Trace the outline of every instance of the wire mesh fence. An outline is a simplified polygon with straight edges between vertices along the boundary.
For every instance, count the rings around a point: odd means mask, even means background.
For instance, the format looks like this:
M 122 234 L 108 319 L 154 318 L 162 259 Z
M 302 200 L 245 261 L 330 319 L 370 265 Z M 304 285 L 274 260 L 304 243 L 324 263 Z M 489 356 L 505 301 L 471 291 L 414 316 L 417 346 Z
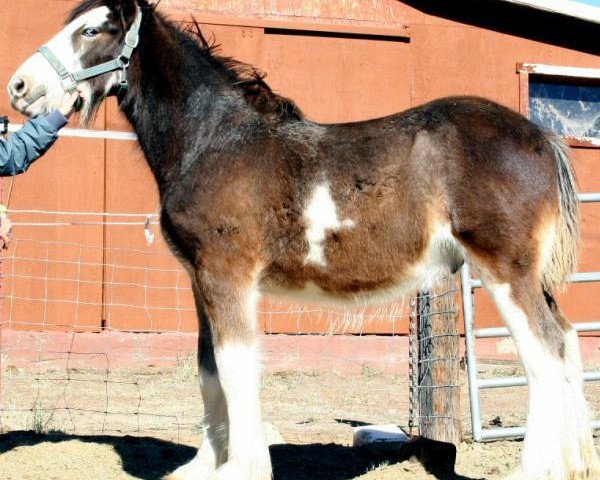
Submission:
M 73 435 L 132 435 L 166 439 L 175 442 L 198 442 L 202 412 L 196 369 L 197 332 L 196 317 L 187 274 L 167 250 L 158 233 L 156 216 L 91 214 L 67 212 L 13 211 L 14 239 L 2 259 L 2 313 L 0 317 L 0 430 L 60 431 Z M 273 423 L 287 442 L 350 442 L 349 426 L 357 423 L 394 423 L 407 428 L 411 405 L 432 382 L 420 375 L 410 396 L 408 325 L 417 325 L 410 296 L 388 305 L 350 309 L 266 299 L 258 306 L 264 369 L 262 397 L 265 420 Z M 456 312 L 450 300 L 456 294 L 456 283 L 451 278 L 437 288 L 432 297 L 419 297 L 420 318 L 434 318 Z M 417 365 L 457 361 L 457 351 L 448 360 L 427 357 L 426 338 L 440 338 L 438 331 L 420 334 Z M 410 423 L 415 427 L 421 425 L 425 414 L 417 399 L 416 412 Z

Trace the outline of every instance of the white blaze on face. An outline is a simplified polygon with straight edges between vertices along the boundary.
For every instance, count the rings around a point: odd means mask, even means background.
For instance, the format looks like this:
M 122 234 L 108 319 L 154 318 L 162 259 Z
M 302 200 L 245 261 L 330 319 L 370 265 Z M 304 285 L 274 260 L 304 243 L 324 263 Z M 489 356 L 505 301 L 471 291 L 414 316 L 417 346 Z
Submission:
M 326 238 L 327 231 L 347 228 L 351 228 L 355 225 L 354 221 L 347 219 L 341 221 L 338 217 L 336 206 L 331 195 L 330 187 L 328 182 L 324 182 L 316 187 L 310 200 L 304 212 L 304 216 L 307 222 L 306 236 L 309 246 L 309 251 L 304 261 L 306 263 L 310 263 L 322 266 L 327 266 L 324 250 L 324 242 Z
M 74 72 L 82 69 L 81 60 L 84 51 L 75 51 L 72 36 L 78 30 L 91 27 L 100 28 L 108 19 L 110 12 L 109 7 L 103 6 L 91 10 L 81 15 L 66 26 L 46 44 L 54 54 L 69 71 Z M 57 106 L 64 95 L 64 91 L 57 73 L 54 69 L 41 54 L 36 52 L 18 69 L 9 83 L 10 86 L 15 78 L 25 78 L 32 89 L 43 85 L 47 90 L 45 106 L 41 109 L 48 111 Z M 81 86 L 84 94 L 89 93 L 89 89 L 84 81 Z M 41 112 L 27 112 L 34 115 Z M 22 107 L 21 103 L 17 105 L 18 109 Z
M 77 70 L 82 68 L 80 61 L 80 52 L 75 51 L 74 48 L 72 35 L 78 30 L 92 27 L 100 29 L 108 19 L 110 12 L 109 7 L 103 6 L 91 10 L 76 18 L 46 44 L 63 64 L 72 70 Z

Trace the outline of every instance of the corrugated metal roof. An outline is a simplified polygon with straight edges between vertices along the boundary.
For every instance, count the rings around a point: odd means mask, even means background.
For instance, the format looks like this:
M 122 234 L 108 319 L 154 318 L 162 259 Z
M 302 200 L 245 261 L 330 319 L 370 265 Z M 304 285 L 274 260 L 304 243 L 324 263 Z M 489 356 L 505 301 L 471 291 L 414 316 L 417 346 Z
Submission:
M 508 2 L 546 11 L 569 16 L 595 23 L 600 23 L 600 0 L 501 0 Z

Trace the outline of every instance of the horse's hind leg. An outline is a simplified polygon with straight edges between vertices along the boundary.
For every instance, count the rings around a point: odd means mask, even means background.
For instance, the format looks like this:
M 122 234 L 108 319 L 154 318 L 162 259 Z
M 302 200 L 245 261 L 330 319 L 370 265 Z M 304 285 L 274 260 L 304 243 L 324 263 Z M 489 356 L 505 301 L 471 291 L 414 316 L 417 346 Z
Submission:
M 600 466 L 590 429 L 590 418 L 588 406 L 583 395 L 583 374 L 578 334 L 565 317 L 550 293 L 544 292 L 546 303 L 554 319 L 564 333 L 564 356 L 565 376 L 566 382 L 565 404 L 566 418 L 566 424 L 565 429 L 569 427 L 569 420 L 574 426 L 564 434 L 567 435 L 572 434 L 571 444 L 575 450 L 574 454 L 567 459 L 575 459 L 575 472 L 584 472 L 573 478 L 592 479 L 600 479 Z M 572 414 L 573 409 L 579 414 Z
M 564 318 L 550 295 L 543 292 L 540 281 L 532 274 L 519 277 L 513 275 L 514 281 L 500 282 L 492 275 L 483 275 L 486 285 L 502 315 L 516 344 L 529 384 L 529 409 L 527 423 L 527 431 L 522 454 L 521 471 L 515 476 L 520 479 L 555 480 L 591 480 L 600 479 L 600 469 L 591 433 L 589 411 L 583 394 L 581 364 L 576 333 Z

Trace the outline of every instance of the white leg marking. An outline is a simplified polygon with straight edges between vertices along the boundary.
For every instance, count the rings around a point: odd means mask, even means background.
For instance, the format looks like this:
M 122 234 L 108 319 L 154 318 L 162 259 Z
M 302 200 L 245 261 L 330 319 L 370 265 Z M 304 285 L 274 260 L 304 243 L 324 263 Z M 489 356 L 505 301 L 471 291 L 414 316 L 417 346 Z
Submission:
M 202 444 L 193 460 L 177 469 L 165 480 L 271 480 L 271 467 L 269 453 L 261 422 L 259 395 L 260 383 L 260 364 L 257 344 L 228 343 L 215 348 L 215 358 L 217 365 L 218 377 L 201 370 L 201 387 L 205 410 L 204 435 Z M 259 294 L 255 288 L 248 294 L 244 313 L 249 327 L 253 332 L 256 327 L 256 311 Z
M 329 184 L 326 182 L 317 186 L 305 210 L 304 215 L 308 225 L 306 232 L 306 237 L 309 244 L 309 251 L 304 261 L 306 263 L 310 263 L 322 266 L 327 266 L 323 244 L 326 238 L 327 230 L 333 230 L 347 228 L 352 228 L 355 224 L 352 220 L 348 219 L 340 221 L 337 214 L 337 209 L 332 197 Z
M 589 425 L 589 411 L 582 391 L 581 370 L 576 333 L 566 334 L 566 362 L 551 354 L 541 339 L 537 338 L 530 329 L 528 319 L 525 313 L 512 299 L 510 286 L 506 284 L 493 284 L 488 287 L 515 341 L 528 378 L 530 396 L 527 424 L 527 432 L 522 455 L 522 475 L 517 478 L 548 480 L 593 479 L 598 465 Z
M 238 343 L 224 345 L 216 349 L 215 356 L 220 376 L 222 388 L 226 399 L 229 421 L 229 433 L 228 462 L 217 470 L 215 478 L 221 480 L 271 480 L 271 468 L 268 448 L 262 427 L 259 398 L 260 380 L 259 354 L 257 345 L 246 345 Z

